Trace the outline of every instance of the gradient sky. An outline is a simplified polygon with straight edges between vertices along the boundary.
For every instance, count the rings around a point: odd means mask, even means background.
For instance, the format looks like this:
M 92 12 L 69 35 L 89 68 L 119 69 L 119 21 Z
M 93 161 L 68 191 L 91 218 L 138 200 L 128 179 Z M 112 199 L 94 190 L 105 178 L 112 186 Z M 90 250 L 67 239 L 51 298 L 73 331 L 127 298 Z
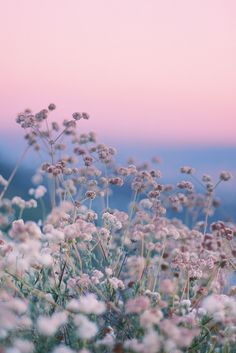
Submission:
M 157 144 L 235 145 L 236 117 L 236 0 L 230 0 L 51 0 L 0 0 L 1 7 L 0 20 L 0 71 L 0 108 L 1 132 L 14 131 L 14 118 L 18 112 L 27 107 L 36 111 L 47 106 L 51 102 L 55 102 L 59 108 L 56 112 L 57 119 L 68 118 L 75 111 L 88 111 L 91 116 L 91 121 L 82 123 L 83 129 L 97 131 L 102 138 L 122 142 L 135 141 Z

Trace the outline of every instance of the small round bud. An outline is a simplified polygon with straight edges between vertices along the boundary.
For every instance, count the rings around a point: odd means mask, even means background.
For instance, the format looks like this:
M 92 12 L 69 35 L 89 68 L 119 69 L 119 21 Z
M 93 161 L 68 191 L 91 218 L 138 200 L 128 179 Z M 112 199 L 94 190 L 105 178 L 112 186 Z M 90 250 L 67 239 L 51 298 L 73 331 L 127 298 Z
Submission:
M 82 118 L 86 120 L 90 119 L 89 118 L 89 114 L 85 112 L 82 112 Z
M 85 195 L 86 197 L 87 198 L 93 200 L 96 198 L 96 192 L 92 190 L 88 190 Z
M 77 112 L 76 112 L 72 114 L 73 119 L 75 119 L 77 121 L 81 119 L 82 119 L 82 117 L 81 113 Z
M 231 179 L 232 178 L 232 174 L 228 171 L 222 171 L 220 174 L 220 179 L 223 181 L 227 181 Z
M 51 111 L 55 110 L 56 109 L 56 105 L 54 103 L 50 103 L 48 107 L 48 110 Z

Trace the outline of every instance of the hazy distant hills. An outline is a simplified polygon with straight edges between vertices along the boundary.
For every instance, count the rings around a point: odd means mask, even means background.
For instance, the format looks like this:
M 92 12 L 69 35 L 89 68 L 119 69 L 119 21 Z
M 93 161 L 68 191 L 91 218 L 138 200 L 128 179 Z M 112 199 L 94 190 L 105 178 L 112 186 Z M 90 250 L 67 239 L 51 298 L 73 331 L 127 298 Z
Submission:
M 197 169 L 197 177 L 200 178 L 203 173 L 211 174 L 216 181 L 221 170 L 229 170 L 233 173 L 234 177 L 230 182 L 221 184 L 216 192 L 222 200 L 222 206 L 217 212 L 216 217 L 222 219 L 227 219 L 231 218 L 236 220 L 236 148 L 234 147 L 190 147 L 158 147 L 139 144 L 134 145 L 123 145 L 117 146 L 118 151 L 117 160 L 120 165 L 125 164 L 129 156 L 134 157 L 137 163 L 150 160 L 151 156 L 159 156 L 161 160 L 161 164 L 154 167 L 160 169 L 163 175 L 161 182 L 166 183 L 175 183 L 180 180 L 189 178 L 179 173 L 179 168 L 184 165 L 189 165 Z M 16 195 L 29 198 L 28 189 L 32 187 L 31 180 L 33 174 L 33 170 L 41 163 L 33 151 L 28 153 L 21 167 L 18 171 L 6 195 L 11 196 Z M 1 137 L 0 144 L 0 173 L 7 179 L 14 168 L 14 164 L 21 154 L 25 147 L 25 142 L 16 137 L 14 140 L 14 148 L 12 148 L 12 140 L 5 135 Z M 110 203 L 111 207 L 115 207 L 121 210 L 127 210 L 127 206 L 132 198 L 132 192 L 129 186 L 126 185 L 116 190 L 115 195 L 111 198 Z M 114 146 L 115 144 L 110 141 L 109 145 Z
M 33 171 L 31 169 L 24 167 L 20 167 L 12 183 L 7 192 L 7 197 L 11 197 L 16 195 L 24 198 L 29 199 L 28 190 L 32 186 L 31 179 L 33 175 Z M 113 195 L 110 199 L 110 207 L 115 208 L 122 210 L 127 211 L 128 206 L 132 199 L 132 191 L 129 185 L 125 185 L 120 188 L 113 188 Z M 236 220 L 236 200 L 232 199 L 232 197 L 227 197 L 229 194 L 227 189 L 227 191 L 223 198 L 223 202 L 222 207 L 219 208 L 214 216 L 215 217 L 210 218 L 210 221 L 218 219 L 227 220 Z M 8 178 L 12 171 L 14 166 L 0 160 L 0 173 L 6 178 Z M 37 210 L 33 210 L 33 212 L 26 212 L 25 214 L 26 218 L 38 219 Z M 168 210 L 168 216 L 172 217 L 183 218 L 184 216 Z

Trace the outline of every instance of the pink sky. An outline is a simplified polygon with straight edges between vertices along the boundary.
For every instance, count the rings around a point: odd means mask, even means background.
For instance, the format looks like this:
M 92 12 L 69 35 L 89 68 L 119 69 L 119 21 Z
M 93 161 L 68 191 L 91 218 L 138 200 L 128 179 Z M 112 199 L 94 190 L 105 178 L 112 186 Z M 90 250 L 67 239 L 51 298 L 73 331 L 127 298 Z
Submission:
M 16 113 L 29 106 L 36 111 L 47 106 L 51 102 L 55 102 L 58 107 L 57 113 L 58 119 L 67 118 L 75 111 L 88 111 L 91 116 L 91 122 L 83 122 L 83 129 L 97 131 L 101 137 L 121 141 L 133 141 L 170 144 L 211 144 L 234 145 L 236 126 L 236 0 L 230 0 L 58 0 L 8 0 L 1 2 L 0 27 L 0 43 L 1 47 L 0 64 L 1 71 L 0 84 L 0 108 L 1 130 L 12 129 Z

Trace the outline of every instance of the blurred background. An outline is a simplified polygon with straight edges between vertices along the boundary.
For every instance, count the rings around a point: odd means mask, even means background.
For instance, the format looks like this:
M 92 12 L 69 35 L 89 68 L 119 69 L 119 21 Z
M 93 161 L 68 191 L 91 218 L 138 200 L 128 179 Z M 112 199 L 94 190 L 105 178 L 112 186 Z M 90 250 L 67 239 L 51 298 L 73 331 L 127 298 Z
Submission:
M 145 161 L 154 156 L 159 156 L 162 162 L 158 167 L 162 170 L 165 181 L 172 182 L 180 178 L 179 168 L 185 164 L 196 168 L 199 176 L 206 172 L 217 178 L 221 170 L 230 170 L 236 176 L 236 143 L 235 139 L 236 117 L 236 2 L 232 0 L 202 0 L 196 1 L 176 0 L 119 0 L 69 0 L 10 0 L 1 2 L 0 25 L 0 43 L 1 47 L 0 64 L 1 73 L 0 90 L 0 174 L 8 175 L 24 148 L 21 129 L 15 124 L 16 114 L 28 107 L 35 112 L 47 107 L 50 102 L 56 103 L 55 120 L 62 121 L 76 111 L 87 111 L 92 118 L 88 121 L 82 121 L 80 125 L 81 132 L 95 131 L 101 141 L 118 148 L 118 162 L 125 162 L 131 155 L 138 161 Z M 220 187 L 219 192 L 225 205 L 224 212 L 231 217 L 236 218 L 236 178 Z M 20 194 L 29 180 L 34 166 L 38 163 L 33 154 L 28 154 L 19 173 L 18 182 L 14 186 Z

